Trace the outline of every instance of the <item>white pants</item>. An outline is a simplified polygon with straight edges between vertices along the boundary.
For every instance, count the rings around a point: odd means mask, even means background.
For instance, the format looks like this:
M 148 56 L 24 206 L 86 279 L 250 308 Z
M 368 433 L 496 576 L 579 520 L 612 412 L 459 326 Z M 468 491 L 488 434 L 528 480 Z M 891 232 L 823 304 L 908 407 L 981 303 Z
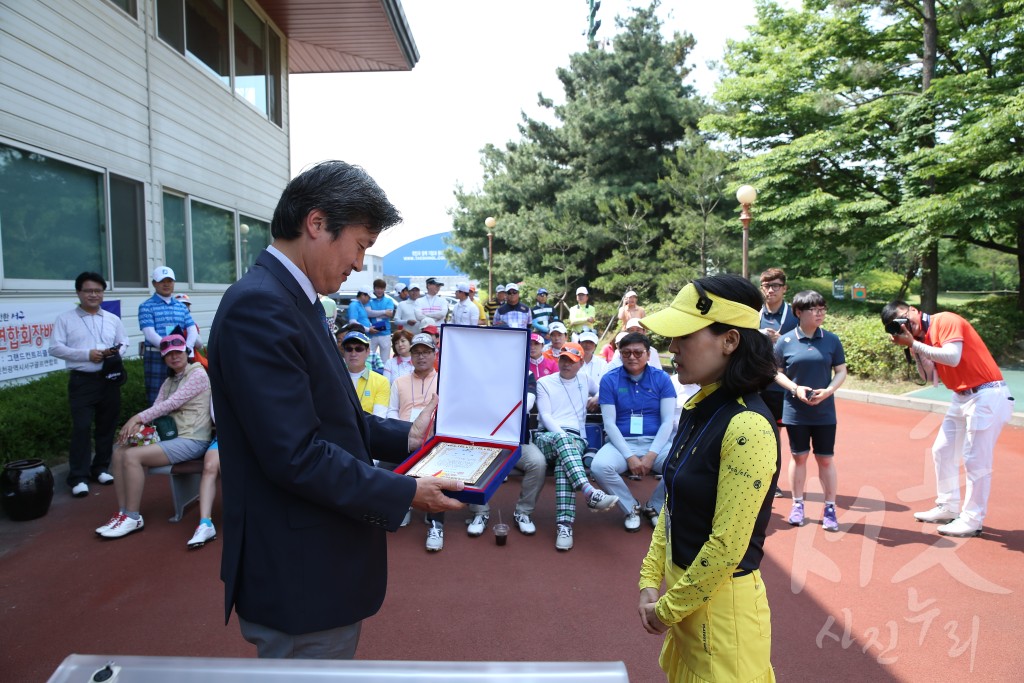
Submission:
M 960 506 L 959 466 L 962 458 L 966 475 L 966 491 L 960 519 L 974 528 L 980 528 L 985 517 L 991 485 L 994 447 L 1004 424 L 1008 422 L 1012 414 L 1013 404 L 1007 386 L 989 388 L 966 396 L 954 395 L 932 448 L 935 468 L 937 494 L 936 503 L 954 511 Z
M 385 363 L 389 360 L 392 346 L 392 340 L 390 335 L 381 334 L 370 337 L 370 352 L 378 351 L 381 361 Z
M 596 453 L 591 463 L 591 473 L 602 490 L 619 498 L 618 504 L 625 514 L 630 514 L 639 503 L 630 490 L 626 482 L 621 475 L 628 470 L 627 460 L 611 442 L 607 442 Z M 654 440 L 653 436 L 625 436 L 624 438 L 633 455 L 642 457 L 648 453 Z M 665 496 L 665 486 L 662 479 L 656 486 L 650 501 L 651 505 L 660 512 Z M 671 443 L 671 439 L 657 455 L 653 467 L 653 473 L 661 474 Z

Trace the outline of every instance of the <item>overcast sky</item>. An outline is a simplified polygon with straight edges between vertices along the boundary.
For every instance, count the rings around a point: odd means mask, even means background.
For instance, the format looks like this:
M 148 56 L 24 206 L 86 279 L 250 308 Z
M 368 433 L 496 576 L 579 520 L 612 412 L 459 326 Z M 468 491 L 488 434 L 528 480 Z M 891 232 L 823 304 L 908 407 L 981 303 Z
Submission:
M 536 106 L 538 91 L 560 103 L 564 98 L 554 70 L 568 64 L 570 54 L 584 50 L 588 8 L 587 0 L 401 0 L 421 58 L 411 72 L 297 75 L 290 78 L 292 174 L 317 161 L 336 158 L 361 165 L 376 179 L 403 214 L 405 223 L 384 233 L 371 253 L 383 254 L 416 238 L 452 229 L 447 210 L 455 204 L 453 190 L 460 181 L 466 188 L 478 188 L 481 182 L 480 149 L 489 142 L 502 147 L 509 139 L 517 139 L 521 111 L 538 118 L 542 110 Z M 727 38 L 742 38 L 754 18 L 753 0 L 667 0 L 659 9 L 665 32 L 686 31 L 694 35 L 697 43 L 691 59 L 696 71 L 692 82 L 704 95 L 712 92 L 715 75 L 705 64 L 721 57 Z M 614 18 L 640 3 L 623 0 L 602 0 L 598 38 L 610 38 L 617 30 Z

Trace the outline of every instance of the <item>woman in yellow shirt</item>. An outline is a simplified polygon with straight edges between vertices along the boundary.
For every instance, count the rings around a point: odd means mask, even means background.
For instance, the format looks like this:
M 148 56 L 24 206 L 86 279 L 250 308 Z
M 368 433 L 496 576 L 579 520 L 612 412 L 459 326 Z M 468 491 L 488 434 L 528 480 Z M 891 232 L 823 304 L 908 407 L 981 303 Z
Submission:
M 779 449 L 776 423 L 757 393 L 775 378 L 776 366 L 768 339 L 759 332 L 761 295 L 751 283 L 737 276 L 721 275 L 702 279 L 685 286 L 668 308 L 643 318 L 642 326 L 672 340 L 670 348 L 680 383 L 698 383 L 702 389 L 687 402 L 665 467 L 666 501 L 641 569 L 639 612 L 644 630 L 652 634 L 666 634 L 659 662 L 671 681 L 775 681 L 770 659 L 771 639 L 770 613 L 759 569 L 779 468 Z M 659 594 L 663 580 L 667 590 Z

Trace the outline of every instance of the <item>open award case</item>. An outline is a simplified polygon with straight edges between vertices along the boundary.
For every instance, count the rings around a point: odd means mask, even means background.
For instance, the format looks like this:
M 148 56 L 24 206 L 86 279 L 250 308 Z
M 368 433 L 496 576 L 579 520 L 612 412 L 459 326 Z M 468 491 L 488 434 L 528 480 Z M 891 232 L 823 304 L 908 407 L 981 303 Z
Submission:
M 521 456 L 520 446 L 526 431 L 527 366 L 529 334 L 525 329 L 491 328 L 444 324 L 441 329 L 441 354 L 438 372 L 438 403 L 434 436 L 394 471 L 412 476 L 433 476 L 462 479 L 466 487 L 460 492 L 445 493 L 465 503 L 482 504 L 488 501 Z

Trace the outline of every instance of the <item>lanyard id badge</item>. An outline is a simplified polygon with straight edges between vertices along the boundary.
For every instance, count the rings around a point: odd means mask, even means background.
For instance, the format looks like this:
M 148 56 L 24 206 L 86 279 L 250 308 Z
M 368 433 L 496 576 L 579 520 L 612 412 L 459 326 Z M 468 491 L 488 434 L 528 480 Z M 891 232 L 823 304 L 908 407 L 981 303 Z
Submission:
M 643 415 L 642 414 L 632 414 L 630 417 L 629 430 L 631 435 L 643 435 Z

